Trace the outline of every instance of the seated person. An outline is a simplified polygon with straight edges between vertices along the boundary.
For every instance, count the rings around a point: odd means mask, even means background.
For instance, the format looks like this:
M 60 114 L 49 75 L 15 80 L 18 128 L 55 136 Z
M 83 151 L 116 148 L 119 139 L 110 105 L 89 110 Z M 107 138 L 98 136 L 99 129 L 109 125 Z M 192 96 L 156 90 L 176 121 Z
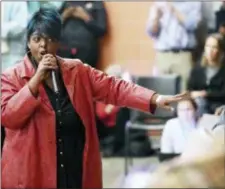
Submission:
M 170 159 L 181 154 L 183 151 L 185 147 L 187 141 L 191 133 L 197 129 L 198 116 L 197 115 L 197 106 L 196 102 L 192 99 L 188 99 L 186 100 L 180 101 L 177 106 L 177 118 L 174 118 L 168 121 L 165 126 L 163 132 L 161 140 L 160 158 L 160 162 L 165 160 Z
M 188 85 L 188 89 L 190 92 L 192 98 L 195 99 L 198 105 L 200 115 L 204 113 L 214 113 L 217 107 L 221 106 L 221 105 L 225 104 L 225 70 L 224 53 L 224 49 L 223 36 L 220 34 L 211 34 L 207 39 L 205 45 L 204 53 L 202 59 L 201 66 L 195 67 L 191 72 L 189 78 Z
M 224 159 L 225 159 L 224 146 L 224 136 L 218 134 L 211 137 L 212 142 L 207 144 L 203 141 L 196 138 L 196 142 L 201 142 L 202 145 L 200 149 L 193 146 L 194 151 L 200 150 L 206 148 L 211 149 L 199 154 L 193 158 L 186 158 L 182 157 L 177 158 L 172 161 L 167 162 L 158 167 L 158 168 L 154 173 L 150 174 L 147 180 L 149 181 L 145 188 L 225 188 L 224 175 L 225 168 L 225 164 Z
M 105 104 L 101 102 L 97 102 L 96 104 L 97 124 L 98 131 L 100 139 L 102 139 L 101 142 L 103 148 L 103 156 L 110 156 L 114 154 L 121 149 L 124 145 L 124 128 L 126 123 L 129 118 L 129 109 L 127 108 L 121 108 L 114 106 L 110 104 Z M 117 64 L 113 64 L 108 67 L 105 72 L 109 75 L 118 77 L 130 82 L 131 82 L 131 77 L 128 71 L 123 70 L 121 66 Z M 104 148 L 106 149 L 108 150 L 104 150 Z

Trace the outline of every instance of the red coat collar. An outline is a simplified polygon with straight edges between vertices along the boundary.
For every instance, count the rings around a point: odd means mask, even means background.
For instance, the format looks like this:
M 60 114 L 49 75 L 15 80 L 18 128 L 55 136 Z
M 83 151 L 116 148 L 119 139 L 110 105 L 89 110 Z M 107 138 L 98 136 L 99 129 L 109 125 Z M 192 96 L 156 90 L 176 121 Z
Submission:
M 27 54 L 26 54 L 23 60 L 24 64 L 24 66 L 22 66 L 21 75 L 22 78 L 30 78 L 35 74 L 35 70 Z M 72 64 L 68 63 L 71 61 L 65 61 L 67 60 L 62 58 L 58 56 L 57 57 L 60 67 L 61 71 L 63 71 L 63 72 L 70 69 L 74 68 L 76 65 L 77 64 Z

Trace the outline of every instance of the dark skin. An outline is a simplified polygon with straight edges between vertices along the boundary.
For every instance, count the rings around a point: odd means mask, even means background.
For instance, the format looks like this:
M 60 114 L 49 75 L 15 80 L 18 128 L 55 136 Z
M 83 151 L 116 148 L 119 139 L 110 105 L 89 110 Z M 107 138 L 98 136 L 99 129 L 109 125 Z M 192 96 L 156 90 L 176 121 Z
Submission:
M 50 76 L 50 72 L 49 71 L 58 69 L 57 61 L 55 56 L 58 49 L 59 45 L 58 41 L 55 40 L 37 32 L 34 32 L 31 36 L 28 43 L 28 46 L 32 55 L 36 61 L 38 65 L 38 66 L 37 70 L 35 74 L 31 79 L 28 84 L 29 88 L 34 96 L 37 97 L 38 95 L 38 90 L 39 86 L 43 81 L 51 88 L 53 88 L 52 80 Z
M 30 80 L 28 84 L 28 86 L 32 94 L 36 97 L 38 96 L 38 92 L 40 84 L 44 82 L 52 89 L 53 89 L 53 85 L 50 73 L 51 70 L 55 70 L 59 69 L 58 65 L 57 64 L 56 53 L 59 47 L 59 42 L 54 40 L 46 35 L 40 34 L 38 32 L 34 32 L 31 36 L 28 43 L 28 46 L 32 55 L 38 64 L 38 67 L 35 74 Z M 158 99 L 159 96 L 156 92 L 151 99 L 151 104 L 156 105 L 156 106 L 167 110 L 171 110 L 171 108 L 170 104 L 174 102 L 177 102 L 184 99 L 188 96 L 186 93 L 180 94 L 173 96 L 166 96 L 162 95 Z

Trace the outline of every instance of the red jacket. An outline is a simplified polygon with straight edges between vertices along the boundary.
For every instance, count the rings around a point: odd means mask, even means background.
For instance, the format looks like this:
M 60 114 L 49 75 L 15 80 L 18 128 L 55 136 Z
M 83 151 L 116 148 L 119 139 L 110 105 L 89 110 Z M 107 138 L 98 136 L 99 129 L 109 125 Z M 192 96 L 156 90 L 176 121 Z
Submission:
M 6 136 L 2 154 L 1 180 L 2 188 L 56 188 L 56 146 L 55 123 L 55 114 L 43 86 L 40 86 L 38 99 L 34 98 L 27 85 L 28 82 L 35 72 L 27 56 L 25 56 L 24 60 L 10 69 L 4 72 L 1 77 L 1 119 L 6 131 Z M 136 108 L 145 111 L 149 111 L 149 102 L 154 92 L 112 77 L 107 76 L 101 72 L 81 63 L 79 60 L 65 59 L 59 58 L 60 66 L 65 84 L 74 107 L 81 118 L 85 127 L 86 142 L 83 157 L 83 188 L 102 188 L 102 171 L 98 137 L 96 131 L 93 100 L 103 101 L 108 104 L 113 104 L 117 106 L 126 106 Z
M 105 126 L 111 127 L 115 126 L 116 122 L 117 112 L 118 114 L 119 108 L 119 107 L 114 106 L 111 112 L 109 113 L 108 114 L 105 110 L 107 106 L 108 105 L 100 102 L 97 102 L 96 105 L 96 113 L 99 119 L 103 122 Z

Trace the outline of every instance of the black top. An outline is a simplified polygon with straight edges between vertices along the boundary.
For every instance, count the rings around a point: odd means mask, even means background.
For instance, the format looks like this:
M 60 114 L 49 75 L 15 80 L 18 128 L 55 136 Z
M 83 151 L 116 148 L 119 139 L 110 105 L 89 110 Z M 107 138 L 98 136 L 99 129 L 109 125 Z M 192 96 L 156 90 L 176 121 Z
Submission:
M 104 2 L 100 1 L 67 1 L 63 3 L 63 4 L 59 12 L 63 14 L 63 11 L 69 7 L 75 7 L 80 6 L 86 10 L 93 19 L 85 23 L 82 19 L 73 17 L 67 19 L 63 24 L 63 26 L 60 49 L 58 53 L 60 56 L 68 58 L 78 58 L 94 67 L 96 66 L 98 54 L 99 46 L 99 37 L 101 37 L 105 34 L 107 26 L 106 16 L 106 12 L 104 6 Z M 75 48 L 75 53 L 74 51 Z
M 44 87 L 54 110 L 56 114 L 56 141 L 57 155 L 56 153 L 57 159 L 57 188 L 82 188 L 82 176 L 83 152 L 85 141 L 85 128 L 79 116 L 76 112 L 72 104 L 67 91 L 63 82 L 63 81 L 58 74 L 59 80 L 58 84 L 60 92 L 57 96 L 54 91 L 45 84 L 44 83 Z M 59 100 L 59 108 L 57 105 L 57 100 Z M 58 113 L 58 107 L 61 111 Z
M 207 85 L 206 70 L 206 68 L 199 66 L 193 69 L 189 77 L 188 86 L 188 90 L 191 91 L 206 90 L 207 92 L 207 97 L 209 104 L 210 105 L 214 105 L 216 104 L 218 106 L 225 104 L 225 66 L 223 65 L 220 69 L 211 79 Z

